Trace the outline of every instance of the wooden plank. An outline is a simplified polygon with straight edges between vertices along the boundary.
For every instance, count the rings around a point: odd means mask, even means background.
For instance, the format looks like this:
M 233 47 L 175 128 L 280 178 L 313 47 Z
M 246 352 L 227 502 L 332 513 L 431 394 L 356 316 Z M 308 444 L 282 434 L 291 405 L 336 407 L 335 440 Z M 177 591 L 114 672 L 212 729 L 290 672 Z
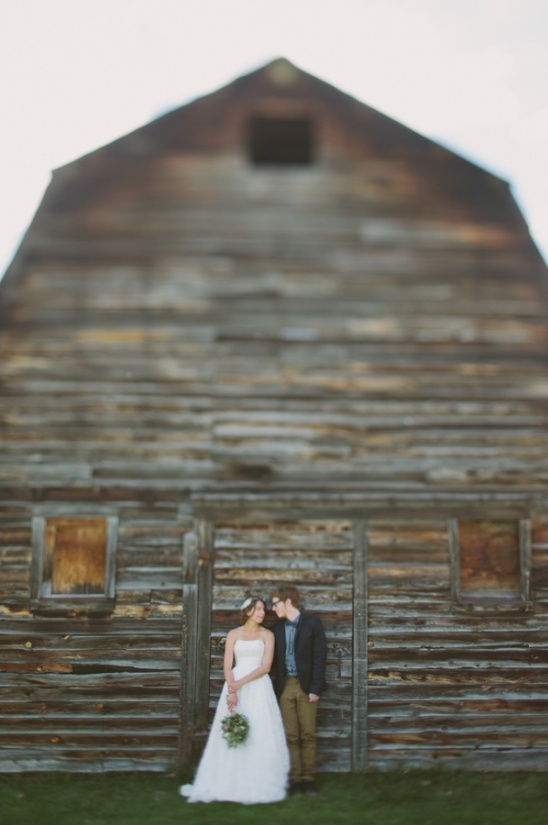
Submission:
M 208 689 L 210 672 L 211 638 L 211 620 L 214 558 L 213 549 L 214 543 L 213 524 L 202 520 L 197 525 L 198 545 L 197 578 L 197 656 L 195 689 L 195 710 L 194 731 L 199 734 L 203 734 L 207 729 L 209 719 L 208 700 Z
M 367 769 L 368 736 L 369 722 L 367 684 L 368 662 L 368 630 L 367 621 L 368 599 L 367 587 L 368 577 L 368 550 L 367 527 L 364 521 L 354 523 L 353 595 L 352 674 L 353 695 L 352 700 L 352 752 L 351 763 L 353 772 L 363 772 Z
M 195 691 L 197 663 L 198 630 L 197 626 L 198 608 L 197 568 L 198 562 L 198 538 L 194 532 L 189 532 L 184 535 L 183 545 L 182 580 L 183 578 L 182 597 L 181 658 L 180 685 L 180 712 L 178 746 L 178 761 L 183 768 L 188 768 L 192 762 L 192 737 L 194 729 L 195 708 L 196 696 Z

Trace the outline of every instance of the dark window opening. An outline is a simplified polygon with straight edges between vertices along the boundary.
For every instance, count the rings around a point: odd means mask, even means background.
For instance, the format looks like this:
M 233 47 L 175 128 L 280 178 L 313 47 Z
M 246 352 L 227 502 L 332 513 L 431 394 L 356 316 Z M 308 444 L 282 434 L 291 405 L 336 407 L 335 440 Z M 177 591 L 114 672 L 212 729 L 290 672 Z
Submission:
M 311 120 L 307 118 L 296 119 L 256 117 L 250 121 L 249 130 L 249 150 L 250 160 L 257 165 L 310 165 L 313 161 L 313 132 Z

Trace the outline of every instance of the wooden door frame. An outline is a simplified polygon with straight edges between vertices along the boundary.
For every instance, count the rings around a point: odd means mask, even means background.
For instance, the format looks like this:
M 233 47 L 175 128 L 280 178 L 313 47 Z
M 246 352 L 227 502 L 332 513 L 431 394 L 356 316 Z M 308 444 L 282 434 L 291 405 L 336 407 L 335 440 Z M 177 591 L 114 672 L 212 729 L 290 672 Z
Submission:
M 216 517 L 197 518 L 193 531 L 184 536 L 183 565 L 182 652 L 179 751 L 179 767 L 189 770 L 196 761 L 195 744 L 198 737 L 202 740 L 207 733 L 209 718 L 209 697 L 211 614 L 213 605 L 214 547 L 214 528 Z M 368 545 L 366 520 L 353 520 L 352 667 L 351 750 L 350 757 L 351 771 L 364 772 L 367 766 L 367 684 L 368 660 L 367 631 L 368 618 L 367 591 L 367 557 Z M 291 514 L 290 521 L 345 518 L 335 506 L 328 512 L 311 514 L 307 512 Z M 231 518 L 242 520 L 254 517 L 243 508 L 231 514 Z M 287 514 L 272 512 L 269 517 L 274 521 L 287 521 Z M 228 516 L 224 512 L 222 517 L 225 521 Z
M 209 684 L 211 620 L 213 584 L 213 532 L 212 521 L 197 520 L 193 530 L 184 536 L 183 553 L 182 623 L 181 642 L 181 683 L 178 761 L 181 769 L 189 769 L 195 762 L 194 744 L 197 733 L 207 733 L 209 689 L 205 690 L 204 685 Z
M 353 602 L 352 625 L 352 720 L 351 767 L 353 772 L 363 772 L 367 769 L 368 695 L 368 541 L 367 522 L 363 520 L 353 521 L 354 544 L 353 553 Z

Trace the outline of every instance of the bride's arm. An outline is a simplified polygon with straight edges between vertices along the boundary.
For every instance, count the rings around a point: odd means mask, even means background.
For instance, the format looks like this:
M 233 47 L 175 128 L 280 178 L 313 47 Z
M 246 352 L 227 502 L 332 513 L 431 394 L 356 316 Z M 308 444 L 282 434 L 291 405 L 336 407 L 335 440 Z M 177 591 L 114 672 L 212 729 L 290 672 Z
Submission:
M 263 639 L 265 646 L 262 662 L 260 666 L 239 680 L 233 681 L 229 688 L 229 692 L 237 691 L 245 684 L 257 679 L 270 672 L 272 664 L 274 652 L 274 635 L 271 631 L 267 631 L 266 635 Z
M 234 681 L 233 670 L 235 636 L 234 631 L 230 630 L 227 636 L 224 654 L 223 667 L 224 677 L 230 693 Z

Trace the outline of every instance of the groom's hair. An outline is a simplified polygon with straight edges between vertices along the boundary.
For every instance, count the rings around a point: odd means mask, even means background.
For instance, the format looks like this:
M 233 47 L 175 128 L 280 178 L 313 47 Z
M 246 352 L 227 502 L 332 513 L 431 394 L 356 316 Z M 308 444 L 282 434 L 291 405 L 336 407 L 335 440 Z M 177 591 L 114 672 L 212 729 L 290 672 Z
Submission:
M 296 586 L 283 584 L 274 589 L 271 594 L 271 598 L 278 598 L 282 601 L 291 600 L 292 604 L 295 608 L 299 609 L 300 605 L 300 594 Z

